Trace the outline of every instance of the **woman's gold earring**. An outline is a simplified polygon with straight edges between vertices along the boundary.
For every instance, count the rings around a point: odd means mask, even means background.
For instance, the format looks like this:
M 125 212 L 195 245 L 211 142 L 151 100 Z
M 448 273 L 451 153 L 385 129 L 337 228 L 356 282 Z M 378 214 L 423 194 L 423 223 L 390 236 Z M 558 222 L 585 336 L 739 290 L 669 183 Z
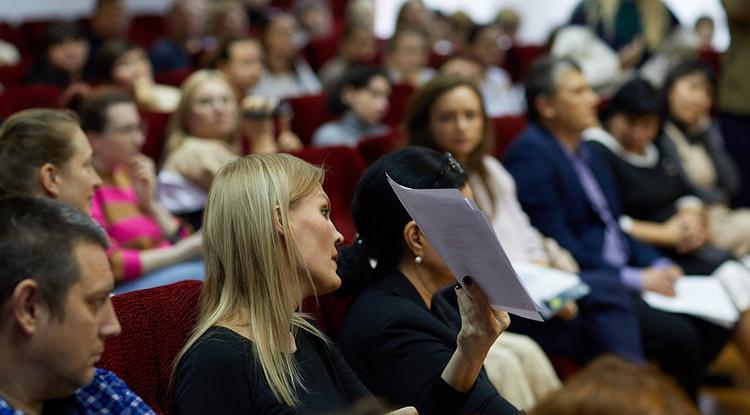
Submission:
M 422 257 L 419 255 L 417 255 L 414 260 L 415 260 L 416 265 L 417 264 L 421 264 L 422 262 Z

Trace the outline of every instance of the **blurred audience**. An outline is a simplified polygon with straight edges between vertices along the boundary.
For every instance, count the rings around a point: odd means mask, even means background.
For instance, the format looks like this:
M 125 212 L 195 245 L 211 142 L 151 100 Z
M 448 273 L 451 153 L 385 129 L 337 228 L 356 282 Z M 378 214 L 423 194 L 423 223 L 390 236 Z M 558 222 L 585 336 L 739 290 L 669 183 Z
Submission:
M 251 38 L 237 38 L 228 40 L 221 45 L 211 67 L 220 71 L 225 75 L 233 87 L 236 97 L 241 100 L 258 84 L 262 76 L 263 70 L 263 48 L 261 44 L 257 39 Z
M 318 73 L 322 84 L 326 91 L 330 91 L 340 82 L 351 65 L 356 64 L 370 63 L 376 58 L 377 52 L 377 48 L 376 41 L 372 26 L 366 25 L 348 24 L 343 30 L 338 48 L 338 52 L 337 56 L 330 60 L 322 66 Z
M 155 74 L 170 71 L 191 69 L 208 46 L 206 35 L 207 12 L 208 8 L 207 0 L 176 0 L 172 5 L 166 17 L 167 36 L 159 40 L 154 44 L 149 52 L 149 58 L 152 64 Z
M 535 227 L 571 252 L 583 271 L 596 271 L 612 282 L 610 289 L 635 293 L 646 291 L 674 293 L 674 282 L 683 275 L 683 271 L 653 248 L 636 240 L 622 230 L 616 219 L 622 216 L 615 179 L 605 163 L 580 136 L 584 130 L 597 124 L 596 109 L 598 98 L 585 81 L 580 69 L 571 59 L 546 57 L 539 59 L 532 65 L 525 84 L 530 125 L 505 153 L 504 164 L 516 181 L 519 201 Z M 663 370 L 673 375 L 688 394 L 695 400 L 706 369 L 735 331 L 698 318 L 652 308 L 637 295 L 630 295 L 630 309 L 638 318 L 639 325 L 621 328 L 630 331 L 628 342 L 641 342 L 645 356 L 658 362 Z
M 211 2 L 208 8 L 207 33 L 211 38 L 214 48 L 218 48 L 221 45 L 233 39 L 242 38 L 247 36 L 250 29 L 246 14 L 245 14 L 241 3 L 237 0 L 216 0 Z
M 692 192 L 700 198 L 707 208 L 707 217 L 712 243 L 722 248 L 732 251 L 738 258 L 750 253 L 750 211 L 746 208 L 731 209 L 730 201 L 732 195 L 738 190 L 739 180 L 736 164 L 725 147 L 723 137 L 711 114 L 715 93 L 715 79 L 710 67 L 692 60 L 675 67 L 668 76 L 664 85 L 665 111 L 666 119 L 664 130 L 659 142 L 659 148 L 675 161 L 679 175 L 687 184 Z
M 398 29 L 389 40 L 385 52 L 385 64 L 391 81 L 395 84 L 403 83 L 418 87 L 427 82 L 435 76 L 435 70 L 427 66 L 429 54 L 429 38 L 424 32 L 408 27 Z
M 572 13 L 570 23 L 576 25 L 584 25 L 590 28 L 614 50 L 618 52 L 623 66 L 628 67 L 638 66 L 658 50 L 662 42 L 674 28 L 679 27 L 679 21 L 666 4 L 661 0 L 581 0 Z
M 385 71 L 377 67 L 365 66 L 354 66 L 349 69 L 342 80 L 331 93 L 328 106 L 330 110 L 340 117 L 336 120 L 323 124 L 316 130 L 313 136 L 313 145 L 319 147 L 341 145 L 355 147 L 362 138 L 384 134 L 389 130 L 388 126 L 381 122 L 388 109 L 391 86 Z
M 286 128 L 276 136 L 267 101 L 254 96 L 244 100 L 241 114 L 240 103 L 234 93 L 234 89 L 222 73 L 214 70 L 199 70 L 190 76 L 182 85 L 182 98 L 170 121 L 163 165 L 159 177 L 159 193 L 161 203 L 171 212 L 182 216 L 196 228 L 200 227 L 202 210 L 206 200 L 206 196 L 215 175 L 221 167 L 248 151 L 260 153 L 299 149 L 301 145 L 298 138 Z M 253 111 L 260 112 L 260 116 L 241 116 Z
M 718 105 L 721 130 L 729 153 L 735 160 L 739 170 L 740 182 L 739 190 L 732 200 L 733 204 L 738 207 L 750 207 L 750 102 L 747 98 L 750 94 L 750 80 L 747 76 L 750 71 L 750 0 L 722 0 L 727 16 L 731 42 L 728 49 L 724 54 L 722 64 L 723 72 L 720 80 L 718 94 Z
M 26 77 L 26 82 L 30 84 L 52 84 L 61 89 L 65 89 L 72 84 L 83 80 L 88 74 L 83 73 L 89 51 L 89 43 L 78 25 L 73 22 L 57 21 L 49 24 L 45 30 L 43 47 Z
M 635 365 L 612 356 L 606 356 L 596 360 L 567 381 L 564 387 L 550 396 L 530 411 L 528 415 L 670 415 L 674 414 L 689 415 L 699 415 L 698 409 L 674 384 L 672 380 L 666 377 L 655 368 Z
M 268 98 L 287 98 L 320 92 L 322 87 L 317 77 L 308 64 L 299 54 L 299 48 L 295 41 L 295 37 L 298 32 L 298 25 L 293 15 L 286 13 L 279 13 L 269 19 L 263 28 L 261 39 L 265 50 L 264 61 L 264 69 L 260 80 L 252 90 L 251 94 L 258 95 Z
M 135 103 L 125 94 L 103 90 L 85 100 L 80 115 L 82 128 L 87 135 L 94 151 L 93 164 L 103 183 L 95 192 L 92 201 L 92 216 L 106 231 L 110 239 L 110 248 L 107 252 L 116 283 L 115 291 L 119 293 L 148 288 L 187 279 L 203 279 L 203 263 L 198 260 L 201 256 L 201 234 L 190 235 L 191 230 L 169 213 L 157 199 L 157 184 L 154 162 L 139 151 L 145 140 L 143 128 Z
M 700 40 L 700 48 L 703 50 L 713 50 L 713 40 L 715 27 L 713 19 L 710 16 L 704 15 L 699 17 L 696 21 L 694 25 L 694 30 Z
M 525 107 L 522 90 L 513 86 L 511 79 L 507 72 L 500 67 L 504 59 L 504 51 L 500 48 L 499 41 L 502 34 L 496 26 L 490 25 L 477 25 L 467 34 L 467 51 L 475 59 L 483 65 L 483 75 L 480 88 L 487 113 L 492 117 L 522 113 Z
M 151 64 L 144 50 L 139 46 L 120 40 L 111 40 L 104 43 L 100 48 L 95 60 L 98 71 L 98 80 L 106 86 L 114 86 L 121 89 L 130 95 L 141 110 L 170 113 L 175 110 L 180 100 L 180 92 L 178 88 L 168 85 L 157 84 L 154 80 Z

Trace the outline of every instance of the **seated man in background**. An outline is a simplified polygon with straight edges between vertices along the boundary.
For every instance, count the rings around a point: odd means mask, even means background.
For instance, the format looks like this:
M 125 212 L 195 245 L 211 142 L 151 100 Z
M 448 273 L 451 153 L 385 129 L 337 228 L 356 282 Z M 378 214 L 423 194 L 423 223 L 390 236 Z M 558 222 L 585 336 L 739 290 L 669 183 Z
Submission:
M 0 363 L 0 414 L 31 414 L 54 413 L 77 414 L 154 414 L 152 410 L 113 373 L 95 367 L 104 349 L 106 338 L 118 335 L 121 329 L 110 300 L 114 280 L 106 257 L 107 237 L 89 216 L 47 198 L 27 196 L 10 196 L 0 199 L 0 276 L 0 349 L 4 351 Z
M 588 85 L 579 67 L 570 58 L 540 58 L 533 64 L 526 81 L 526 96 L 530 125 L 507 151 L 503 164 L 516 180 L 519 200 L 535 227 L 571 252 L 583 271 L 600 271 L 605 273 L 631 294 L 633 309 L 638 318 L 645 356 L 658 362 L 666 372 L 674 375 L 688 394 L 695 398 L 706 368 L 731 336 L 731 331 L 697 318 L 653 309 L 639 297 L 642 291 L 673 291 L 673 283 L 682 276 L 682 270 L 651 247 L 637 241 L 622 231 L 615 218 L 620 217 L 621 209 L 615 181 L 605 163 L 581 139 L 582 130 L 597 124 L 596 109 L 598 98 Z

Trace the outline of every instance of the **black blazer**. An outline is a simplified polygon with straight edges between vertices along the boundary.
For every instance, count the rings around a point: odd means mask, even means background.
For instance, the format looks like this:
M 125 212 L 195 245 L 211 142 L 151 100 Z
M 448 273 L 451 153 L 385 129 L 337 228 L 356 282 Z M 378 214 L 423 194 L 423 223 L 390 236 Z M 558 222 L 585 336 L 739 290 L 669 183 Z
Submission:
M 460 329 L 460 316 L 442 296 L 436 295 L 432 300 L 432 306 L 429 310 L 416 290 L 402 273 L 395 270 L 376 279 L 361 293 L 348 310 L 339 337 L 339 345 L 346 360 L 367 388 L 375 395 L 399 406 L 413 405 L 424 400 L 435 380 L 439 378 L 456 348 L 456 337 Z M 500 396 L 483 371 L 470 392 L 463 410 L 463 414 L 519 414 L 518 410 Z

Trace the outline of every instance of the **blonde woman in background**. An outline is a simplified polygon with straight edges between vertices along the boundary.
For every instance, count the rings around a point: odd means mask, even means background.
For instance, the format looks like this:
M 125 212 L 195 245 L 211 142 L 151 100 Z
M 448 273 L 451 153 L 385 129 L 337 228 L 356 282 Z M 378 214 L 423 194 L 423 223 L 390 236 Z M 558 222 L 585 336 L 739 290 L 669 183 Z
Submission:
M 322 187 L 324 171 L 288 154 L 256 154 L 234 161 L 221 170 L 215 179 L 206 206 L 204 241 L 207 276 L 202 295 L 197 327 L 178 357 L 174 377 L 174 412 L 178 414 L 231 413 L 268 413 L 281 414 L 316 413 L 377 407 L 377 403 L 344 361 L 335 345 L 299 312 L 303 298 L 335 291 L 341 283 L 337 270 L 337 247 L 343 239 L 330 220 L 330 203 Z M 482 291 L 474 284 L 456 290 L 462 313 L 462 327 L 457 339 L 459 347 L 423 402 L 418 402 L 422 415 L 461 413 L 466 396 L 473 386 L 489 347 L 509 322 L 508 314 L 493 311 Z M 397 413 L 415 413 L 414 408 L 404 408 Z M 383 413 L 379 408 L 366 413 Z
M 161 201 L 170 212 L 183 215 L 195 226 L 205 203 L 208 190 L 215 175 L 221 167 L 247 151 L 262 153 L 300 149 L 301 145 L 298 138 L 292 134 L 280 135 L 278 143 L 274 135 L 273 124 L 271 118 L 253 119 L 241 117 L 240 105 L 232 87 L 225 76 L 221 72 L 213 70 L 200 70 L 191 75 L 182 85 L 182 98 L 171 119 L 163 164 L 159 176 Z M 266 107 L 268 103 L 252 98 L 243 101 L 243 112 Z

